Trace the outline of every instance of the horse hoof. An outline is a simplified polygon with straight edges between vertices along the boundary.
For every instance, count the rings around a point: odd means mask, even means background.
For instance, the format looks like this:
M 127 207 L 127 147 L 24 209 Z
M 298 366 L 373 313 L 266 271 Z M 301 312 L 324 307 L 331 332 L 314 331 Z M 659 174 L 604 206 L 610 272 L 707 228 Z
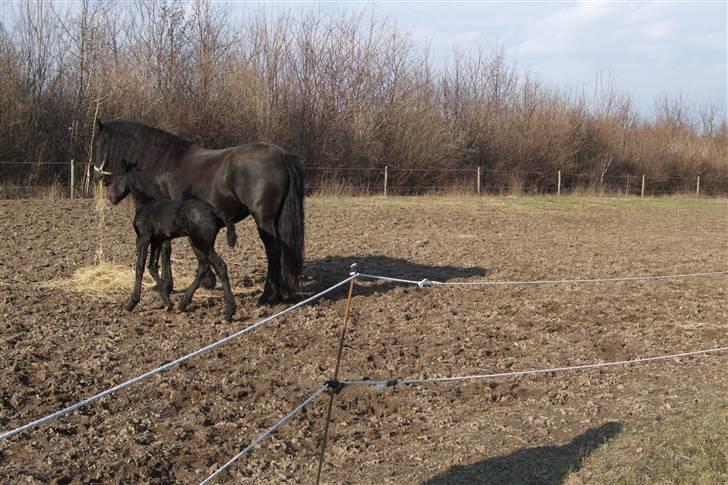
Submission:
M 130 312 L 134 309 L 138 302 L 135 301 L 131 301 L 125 305 L 125 309 Z
M 178 310 L 181 312 L 187 312 L 188 302 L 180 302 L 178 305 Z
M 170 301 L 166 306 L 166 310 L 167 312 L 171 312 L 173 309 L 173 305 Z

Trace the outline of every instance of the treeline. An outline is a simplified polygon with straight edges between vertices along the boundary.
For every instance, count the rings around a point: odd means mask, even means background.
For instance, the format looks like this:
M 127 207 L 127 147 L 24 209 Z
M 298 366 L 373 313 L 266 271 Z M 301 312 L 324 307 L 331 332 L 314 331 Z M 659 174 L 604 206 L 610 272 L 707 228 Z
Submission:
M 272 13 L 242 5 L 235 7 L 203 0 L 185 1 L 94 2 L 87 0 L 73 3 L 23 2 L 3 5 L 0 40 L 0 183 L 37 184 L 60 180 L 67 183 L 68 160 L 87 161 L 94 117 L 134 119 L 164 128 L 210 148 L 262 140 L 278 144 L 305 157 L 309 166 L 330 167 L 392 168 L 392 186 L 425 187 L 457 183 L 455 169 L 483 167 L 483 186 L 514 186 L 529 192 L 553 189 L 553 173 L 562 170 L 565 186 L 606 187 L 617 177 L 645 175 L 661 191 L 685 190 L 700 175 L 708 192 L 728 191 L 728 124 L 716 107 L 691 107 L 682 99 L 659 98 L 651 115 L 639 115 L 629 95 L 618 90 L 609 76 L 598 76 L 593 90 L 571 91 L 545 86 L 535 76 L 517 71 L 501 51 L 453 52 L 447 61 L 435 61 L 426 49 L 416 48 L 408 33 L 375 12 L 329 14 L 315 9 L 302 14 Z M 314 187 L 335 181 L 356 185 L 371 183 L 371 172 L 309 170 L 308 183 Z

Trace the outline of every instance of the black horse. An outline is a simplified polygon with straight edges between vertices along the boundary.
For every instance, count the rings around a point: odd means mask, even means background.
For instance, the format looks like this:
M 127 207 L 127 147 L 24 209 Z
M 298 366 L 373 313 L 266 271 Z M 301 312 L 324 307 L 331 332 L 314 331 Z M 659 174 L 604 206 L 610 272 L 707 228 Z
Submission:
M 302 272 L 304 245 L 303 168 L 299 157 L 271 144 L 255 143 L 223 149 L 207 149 L 165 131 L 139 123 L 126 121 L 112 121 L 104 123 L 97 121 L 94 138 L 95 173 L 108 185 L 120 173 L 122 157 L 136 164 L 140 170 L 153 176 L 166 195 L 173 200 L 196 198 L 207 202 L 224 212 L 234 222 L 241 221 L 249 215 L 253 216 L 266 250 L 268 269 L 264 290 L 258 303 L 273 303 L 295 296 Z M 166 242 L 162 248 L 162 280 L 171 292 L 172 278 L 170 267 L 171 247 Z M 214 276 L 211 280 L 214 287 Z
M 151 247 L 151 252 L 148 270 L 157 284 L 157 288 L 169 311 L 172 307 L 168 289 L 162 282 L 158 272 L 158 265 L 162 244 L 178 237 L 187 237 L 198 260 L 198 267 L 195 279 L 185 293 L 179 304 L 179 310 L 185 311 L 197 288 L 203 275 L 212 267 L 220 279 L 224 291 L 226 308 L 225 319 L 230 322 L 236 308 L 234 297 L 229 282 L 226 264 L 215 250 L 215 242 L 220 229 L 227 226 L 227 241 L 230 247 L 235 247 L 236 235 L 234 224 L 224 213 L 205 202 L 198 199 L 190 199 L 182 201 L 172 201 L 168 199 L 150 175 L 136 170 L 136 166 L 122 158 L 122 167 L 123 173 L 115 177 L 113 182 L 108 188 L 109 198 L 115 206 L 128 195 L 132 195 L 136 209 L 134 228 L 137 235 L 137 255 L 135 283 L 130 302 L 125 307 L 130 312 L 140 301 L 141 284 L 148 251 Z

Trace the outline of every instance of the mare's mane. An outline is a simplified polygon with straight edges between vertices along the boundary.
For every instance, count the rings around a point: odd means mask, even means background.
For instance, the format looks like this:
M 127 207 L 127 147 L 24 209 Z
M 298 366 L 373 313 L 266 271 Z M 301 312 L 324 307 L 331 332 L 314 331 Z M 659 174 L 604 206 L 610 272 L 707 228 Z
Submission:
M 105 139 L 104 148 L 106 153 L 102 154 L 110 161 L 107 169 L 113 169 L 124 158 L 136 164 L 139 169 L 146 172 L 159 173 L 178 168 L 186 152 L 193 143 L 186 139 L 160 129 L 137 122 L 118 120 L 105 123 L 101 134 Z

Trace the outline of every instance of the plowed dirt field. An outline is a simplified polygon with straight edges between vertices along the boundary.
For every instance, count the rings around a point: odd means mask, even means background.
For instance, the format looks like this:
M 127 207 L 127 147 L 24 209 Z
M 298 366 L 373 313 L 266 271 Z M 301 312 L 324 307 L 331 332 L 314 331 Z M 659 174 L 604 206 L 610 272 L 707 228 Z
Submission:
M 728 355 L 720 354 L 641 365 L 507 379 L 410 387 L 344 389 L 336 398 L 323 476 L 324 483 L 548 483 L 562 480 L 591 451 L 632 424 L 658 420 L 675 409 L 688 410 L 728 396 Z M 314 198 L 307 200 L 307 247 L 303 295 L 310 295 L 347 277 L 350 263 L 358 263 L 364 272 L 447 281 L 559 279 L 722 271 L 728 268 L 728 205 L 725 200 L 573 198 L 442 198 Z M 71 277 L 78 268 L 92 265 L 100 242 L 106 260 L 131 268 L 135 259 L 130 206 L 114 207 L 99 240 L 92 200 L 24 200 L 0 202 L 0 431 L 10 430 L 217 340 L 283 308 L 256 306 L 266 268 L 263 247 L 250 220 L 238 225 L 238 248 L 229 249 L 220 236 L 217 246 L 228 265 L 239 308 L 232 324 L 223 321 L 221 290 L 197 294 L 188 313 L 165 312 L 156 293 L 145 287 L 141 304 L 130 314 L 122 308 L 128 296 L 106 298 L 48 287 L 47 283 Z M 522 286 L 420 288 L 374 282 L 356 284 L 340 379 L 374 379 L 431 377 L 567 366 L 728 346 L 728 275 L 670 280 Z M 0 480 L 5 483 L 198 483 L 316 389 L 331 375 L 346 294 L 346 288 L 175 369 L 0 444 Z M 323 395 L 256 450 L 218 477 L 220 483 L 313 483 L 327 397 Z M 174 245 L 174 271 L 192 276 L 196 263 L 183 239 Z

